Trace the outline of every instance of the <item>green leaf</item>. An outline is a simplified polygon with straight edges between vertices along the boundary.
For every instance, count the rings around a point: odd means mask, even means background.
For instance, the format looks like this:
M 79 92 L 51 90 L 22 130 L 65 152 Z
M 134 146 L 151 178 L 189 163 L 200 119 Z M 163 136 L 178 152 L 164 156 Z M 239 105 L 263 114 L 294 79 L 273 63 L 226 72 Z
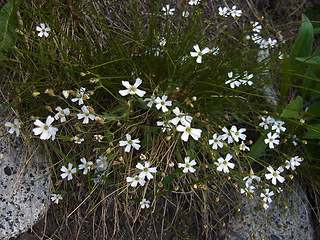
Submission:
M 307 131 L 303 137 L 309 139 L 320 139 L 320 123 L 316 123 L 318 124 L 310 125 L 309 126 L 308 128 L 307 126 Z
M 320 101 L 315 103 L 313 103 L 309 108 L 307 112 L 309 116 L 310 114 L 313 117 L 320 117 Z
M 5 60 L 6 58 L 6 54 L 10 48 L 14 47 L 16 40 L 16 33 L 15 31 L 18 26 L 18 18 L 17 13 L 19 4 L 18 4 L 16 0 L 9 0 L 2 8 L 0 11 L 0 60 Z
M 300 96 L 297 97 L 297 98 L 289 103 L 283 111 L 280 117 L 287 118 L 301 119 L 300 112 L 302 110 L 303 104 L 303 98 Z
M 249 154 L 249 156 L 253 157 L 254 158 L 260 157 L 262 154 L 263 153 L 264 153 L 267 146 L 264 141 L 265 138 L 266 140 L 266 136 L 265 135 L 261 135 L 257 141 L 252 145 L 251 150 Z
M 296 60 L 297 60 L 304 63 L 308 64 L 317 65 L 315 66 L 320 67 L 320 56 L 314 56 L 310 57 L 297 57 Z
M 281 102 L 284 102 L 286 96 L 290 85 L 293 80 L 294 80 L 292 74 L 295 73 L 302 74 L 305 66 L 304 64 L 296 60 L 297 57 L 307 57 L 311 55 L 313 41 L 314 37 L 314 33 L 312 24 L 306 16 L 302 14 L 302 23 L 297 37 L 292 47 L 287 63 L 288 64 L 284 63 L 285 73 L 282 79 L 280 99 Z

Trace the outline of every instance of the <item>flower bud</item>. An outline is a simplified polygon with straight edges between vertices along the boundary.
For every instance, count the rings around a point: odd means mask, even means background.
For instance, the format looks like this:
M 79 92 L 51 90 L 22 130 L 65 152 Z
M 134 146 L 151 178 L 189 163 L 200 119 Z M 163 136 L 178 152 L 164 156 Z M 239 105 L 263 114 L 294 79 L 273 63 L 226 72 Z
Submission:
M 48 94 L 50 96 L 54 96 L 55 95 L 53 89 L 49 88 L 51 89 L 47 89 L 45 90 L 45 94 Z
M 41 94 L 39 93 L 41 92 L 35 91 L 31 94 L 35 97 L 36 97 Z

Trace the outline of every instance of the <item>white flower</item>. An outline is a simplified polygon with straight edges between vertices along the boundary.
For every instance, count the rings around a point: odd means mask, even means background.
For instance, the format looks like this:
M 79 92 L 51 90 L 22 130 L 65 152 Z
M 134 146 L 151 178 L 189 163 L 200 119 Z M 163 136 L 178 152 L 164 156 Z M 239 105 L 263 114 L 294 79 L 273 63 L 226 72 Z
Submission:
M 263 37 L 256 33 L 255 32 L 252 36 L 251 34 L 251 40 L 255 43 L 260 45 L 264 40 Z
M 140 97 L 142 97 L 144 96 L 146 92 L 142 90 L 140 90 L 137 88 L 141 85 L 142 81 L 140 78 L 136 78 L 136 83 L 135 81 L 134 85 L 129 85 L 131 84 L 127 81 L 122 81 L 122 85 L 128 89 L 125 90 L 121 90 L 119 91 L 120 95 L 125 96 L 129 94 L 132 95 L 136 94 Z
M 198 5 L 200 2 L 200 0 L 191 0 L 187 3 L 190 5 Z
M 282 173 L 284 169 L 281 167 L 280 167 L 276 170 L 274 170 L 272 166 L 268 166 L 270 167 L 267 167 L 267 170 L 271 173 L 265 174 L 265 176 L 267 180 L 271 179 L 272 183 L 272 184 L 276 185 L 277 181 L 277 180 L 282 183 L 285 181 L 285 178 L 280 175 L 281 171 Z
M 186 18 L 190 16 L 189 10 L 188 12 L 187 10 L 182 12 L 182 16 Z
M 267 203 L 263 202 L 262 206 L 266 211 L 269 207 L 269 205 Z
M 147 208 L 151 207 L 150 206 L 150 201 L 145 199 L 144 197 L 141 202 L 140 200 L 140 205 L 142 209 Z
M 278 133 L 280 134 L 282 132 L 280 131 L 285 132 L 286 130 L 286 128 L 281 125 L 285 124 L 285 122 L 279 120 L 277 121 L 276 121 L 273 123 L 272 130 L 274 130 Z
M 68 98 L 69 96 L 70 91 L 68 90 L 63 90 L 62 93 L 65 98 Z
M 230 8 L 230 14 L 233 18 L 240 17 L 242 14 L 242 10 L 238 10 L 237 11 L 236 6 L 233 6 L 231 10 Z
M 202 50 L 201 51 L 198 44 L 194 45 L 193 48 L 194 48 L 196 52 L 190 52 L 190 55 L 193 57 L 197 57 L 196 62 L 198 63 L 202 63 L 202 56 L 205 54 L 210 52 L 210 49 L 207 47 L 206 47 Z
M 240 75 L 236 74 L 235 75 L 233 78 L 233 74 L 234 76 L 233 72 L 228 72 L 228 76 L 230 79 L 226 81 L 225 80 L 225 84 L 230 84 L 230 87 L 234 89 L 235 87 L 239 87 L 241 84 L 240 80 L 239 82 Z
M 219 52 L 220 48 L 218 47 L 212 47 L 214 48 L 210 49 L 210 53 L 211 51 L 214 56 L 215 56 L 219 54 Z
M 168 4 L 167 3 L 165 7 L 162 7 L 162 11 L 163 11 L 165 16 L 168 15 L 173 15 L 175 10 L 174 8 L 170 8 L 170 5 Z
M 170 123 L 174 124 L 175 126 L 180 122 L 184 125 L 191 124 L 192 119 L 193 119 L 192 117 L 187 115 L 180 111 L 181 110 L 177 107 L 176 106 L 173 110 L 173 113 L 177 116 L 171 120 L 170 119 Z
M 246 135 L 242 133 L 246 131 L 247 130 L 244 128 L 239 129 L 238 131 L 236 126 L 232 126 L 230 130 L 231 134 L 233 138 L 236 142 L 239 142 L 239 138 L 243 140 L 244 140 L 246 139 Z
M 243 78 L 239 80 L 241 84 L 247 85 L 251 86 L 253 83 L 250 79 L 254 78 L 253 77 L 253 74 L 248 74 L 248 72 L 246 71 L 244 71 Z
M 233 169 L 235 165 L 234 163 L 228 162 L 232 159 L 232 155 L 228 154 L 227 155 L 225 159 L 224 160 L 221 156 L 217 161 L 219 161 L 214 163 L 219 167 L 217 167 L 217 171 L 223 171 L 225 173 L 229 173 L 229 168 Z
M 250 174 L 242 179 L 245 181 L 245 184 L 247 187 L 251 185 L 253 180 L 257 180 L 258 182 L 262 179 L 261 178 L 253 174 L 255 173 L 251 170 L 250 169 Z
M 226 134 L 221 135 L 221 139 L 224 140 L 228 139 L 227 140 L 228 145 L 229 144 L 234 142 L 233 141 L 232 132 L 230 131 L 225 127 L 223 127 L 222 131 Z
M 72 174 L 75 174 L 77 172 L 76 168 L 73 168 L 73 165 L 70 163 L 68 163 L 68 168 L 67 168 L 64 166 L 62 166 L 60 170 L 62 171 L 60 172 L 64 172 L 61 175 L 61 176 L 63 179 L 67 177 L 68 177 L 67 179 L 68 181 L 73 179 Z
M 146 182 L 144 179 L 145 178 L 142 178 L 138 175 L 137 175 L 133 177 L 127 177 L 126 180 L 129 184 L 130 182 L 132 187 L 137 187 L 138 182 L 141 186 L 144 186 Z
M 104 136 L 100 135 L 94 135 L 94 139 L 99 142 L 101 142 Z
M 277 40 L 275 39 L 273 40 L 269 37 L 267 41 L 267 44 L 269 48 L 273 48 L 277 43 Z
M 78 119 L 82 119 L 83 117 L 83 124 L 87 124 L 89 123 L 89 119 L 93 120 L 95 119 L 95 115 L 91 114 L 89 110 L 88 111 L 88 106 L 83 106 L 81 107 L 82 113 L 77 114 Z
M 161 97 L 157 97 L 155 101 L 156 105 L 156 108 L 159 110 L 161 108 L 163 112 L 167 112 L 168 110 L 167 106 L 172 106 L 172 101 L 166 101 L 168 97 L 169 96 L 163 95 L 161 99 L 159 98 Z
M 276 121 L 275 120 L 273 117 L 269 116 L 268 115 L 267 120 L 268 124 L 272 124 Z
M 147 159 L 146 155 L 142 154 L 138 157 L 142 160 L 146 160 Z
M 253 27 L 253 31 L 258 33 L 262 30 L 262 26 L 258 23 L 260 22 L 256 22 L 251 26 Z
M 149 98 L 145 98 L 144 101 L 147 102 L 148 102 L 147 105 L 150 109 L 155 102 L 156 100 L 156 97 L 153 95 Z
M 40 27 L 38 26 L 36 27 L 36 31 L 40 32 L 37 34 L 40 38 L 41 37 L 43 36 L 48 37 L 49 34 L 47 33 L 51 31 L 50 27 L 48 26 L 46 27 L 44 23 L 40 23 Z
M 91 170 L 93 166 L 93 162 L 91 161 L 89 161 L 87 162 L 86 158 L 82 158 L 79 160 L 83 163 L 81 164 L 77 167 L 81 170 L 81 169 L 85 169 L 83 171 L 83 173 L 85 176 L 88 172 L 89 171 Z
M 54 122 L 54 118 L 50 116 L 48 116 L 46 120 L 46 123 L 42 123 L 41 121 L 37 119 L 33 124 L 39 127 L 33 129 L 34 134 L 36 135 L 40 135 L 40 139 L 45 140 L 50 138 L 51 137 L 53 141 L 55 138 L 56 133 L 58 130 L 59 129 L 50 125 Z
M 269 148 L 274 148 L 274 144 L 278 145 L 281 142 L 277 139 L 279 136 L 279 134 L 278 133 L 274 133 L 273 136 L 271 132 L 270 131 L 267 135 L 268 138 L 264 140 L 265 144 L 269 144 Z
M 268 120 L 264 117 L 261 117 L 262 122 L 258 124 L 260 125 L 259 126 L 263 127 L 265 130 L 269 129 L 269 124 Z
M 146 176 L 148 180 L 151 180 L 153 177 L 154 176 L 150 173 L 155 173 L 157 172 L 156 167 L 154 167 L 150 168 L 150 162 L 146 161 L 145 161 L 143 166 L 141 163 L 139 163 L 135 166 L 141 171 L 139 175 L 140 178 L 144 179 Z
M 71 99 L 72 102 L 77 102 L 78 100 L 78 105 L 82 105 L 84 104 L 84 100 L 90 99 L 90 97 L 88 93 L 85 93 L 85 90 L 87 90 L 83 87 L 81 87 L 78 91 L 77 89 L 76 97 Z
M 242 141 L 240 145 L 240 150 L 243 151 L 250 151 L 250 148 L 249 147 L 245 145 L 244 141 Z
M 245 193 L 246 197 L 248 194 L 249 193 L 253 193 L 255 189 L 255 187 L 251 185 L 248 186 L 247 186 L 243 189 L 242 187 L 240 190 L 241 194 Z
M 108 161 L 107 157 L 103 154 L 102 155 L 101 154 L 97 160 L 96 158 L 96 162 L 95 164 L 96 166 L 96 170 L 99 171 L 105 171 L 107 169 L 108 165 Z
M 296 169 L 295 167 L 300 165 L 300 163 L 304 160 L 298 156 L 294 156 L 296 157 L 292 157 L 289 162 L 287 159 L 285 163 L 286 163 L 286 164 L 285 168 L 294 170 Z
M 218 149 L 218 147 L 223 148 L 223 142 L 220 140 L 222 140 L 222 136 L 219 136 L 215 133 L 213 136 L 213 138 L 209 140 L 209 145 L 212 145 L 212 149 Z
M 183 132 L 181 136 L 181 139 L 184 141 L 188 141 L 189 135 L 190 135 L 196 140 L 198 140 L 201 136 L 202 131 L 201 129 L 191 128 L 190 124 L 186 124 L 188 125 L 178 125 L 176 129 L 180 132 Z
M 8 128 L 8 132 L 11 134 L 15 133 L 17 137 L 18 136 L 20 135 L 20 129 L 19 131 L 20 127 L 19 121 L 18 119 L 14 119 L 13 123 L 9 122 L 7 122 L 5 123 L 5 127 Z
M 54 109 L 59 112 L 54 116 L 55 120 L 61 119 L 60 120 L 61 122 L 65 122 L 66 120 L 66 115 L 67 117 L 70 113 L 70 112 L 69 108 L 67 108 L 63 109 L 59 106 Z
M 279 50 L 278 58 L 281 60 L 284 58 L 284 54 L 280 51 Z
M 157 126 L 162 126 L 162 132 L 170 131 L 172 130 L 172 126 L 170 125 L 168 121 L 157 121 Z
M 163 36 L 160 40 L 159 44 L 162 48 L 163 47 L 165 46 L 167 42 L 165 38 Z
M 131 146 L 137 150 L 140 150 L 138 149 L 142 146 L 139 145 L 140 141 L 139 139 L 135 139 L 133 140 L 132 141 L 131 136 L 130 134 L 126 134 L 126 139 L 128 140 L 124 141 L 119 141 L 120 146 L 126 146 L 125 151 L 126 152 L 130 152 L 131 148 Z
M 190 163 L 190 157 L 185 157 L 185 163 L 178 163 L 178 168 L 184 168 L 183 171 L 185 173 L 189 172 L 188 171 L 192 173 L 193 173 L 197 170 L 196 169 L 192 167 L 195 166 L 197 164 L 195 160 L 193 159 Z
M 271 196 L 275 195 L 274 194 L 274 193 L 273 191 L 269 192 L 270 191 L 269 189 L 265 189 L 265 192 L 260 194 L 260 196 L 264 199 L 262 200 L 266 203 L 271 203 L 272 201 Z
M 77 136 L 76 135 L 73 139 L 76 144 L 81 144 L 84 140 L 84 138 L 80 138 Z
M 60 202 L 58 201 L 63 199 L 61 195 L 62 194 L 51 194 L 51 201 L 52 201 L 56 204 L 57 204 Z
M 230 9 L 227 7 L 222 7 L 224 8 L 220 7 L 218 8 L 219 12 L 219 15 L 221 16 L 228 17 L 226 16 L 230 15 Z

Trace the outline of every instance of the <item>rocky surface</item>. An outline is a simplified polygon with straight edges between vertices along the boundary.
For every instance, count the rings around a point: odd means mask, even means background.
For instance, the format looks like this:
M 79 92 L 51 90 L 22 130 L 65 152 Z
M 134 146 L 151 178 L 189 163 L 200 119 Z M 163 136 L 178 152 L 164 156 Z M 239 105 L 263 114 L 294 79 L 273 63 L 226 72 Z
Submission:
M 226 239 L 231 240 L 265 239 L 272 240 L 313 240 L 313 231 L 310 218 L 311 211 L 305 194 L 299 186 L 297 186 L 291 191 L 287 191 L 282 194 L 282 197 L 279 197 L 278 203 L 274 200 L 270 208 L 265 211 L 261 209 L 261 203 L 254 199 L 247 199 L 243 197 L 240 207 L 240 212 L 233 220 L 229 222 L 228 230 Z
M 1 156 L 0 163 L 0 239 L 7 239 L 27 230 L 43 216 L 47 209 L 50 203 L 50 183 L 48 177 L 48 172 L 46 166 L 46 161 L 39 150 L 40 146 L 31 146 L 24 142 L 21 137 L 15 137 L 11 136 L 0 137 L 0 152 Z M 6 130 L 1 128 L 0 136 L 7 135 Z

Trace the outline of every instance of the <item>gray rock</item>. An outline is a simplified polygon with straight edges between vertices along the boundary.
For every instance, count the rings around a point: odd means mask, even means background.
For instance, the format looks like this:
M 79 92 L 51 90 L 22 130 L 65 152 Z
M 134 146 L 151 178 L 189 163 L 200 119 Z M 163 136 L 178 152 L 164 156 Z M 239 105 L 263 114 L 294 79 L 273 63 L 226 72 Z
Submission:
M 270 208 L 265 211 L 261 209 L 260 204 L 262 203 L 254 199 L 248 199 L 243 196 L 241 202 L 239 214 L 229 222 L 226 239 L 231 240 L 265 239 L 272 240 L 313 240 L 313 231 L 310 218 L 311 211 L 306 196 L 301 187 L 297 186 L 293 191 L 287 191 L 278 199 L 278 203 L 274 200 Z
M 0 239 L 8 239 L 15 236 L 27 230 L 41 218 L 45 214 L 50 202 L 50 183 L 48 177 L 48 172 L 44 155 L 39 153 L 40 146 L 35 146 L 34 144 L 30 146 L 19 137 L 5 136 L 0 139 L 0 152 L 1 156 L 0 163 Z M 0 136 L 6 131 L 5 129 L 1 129 Z

